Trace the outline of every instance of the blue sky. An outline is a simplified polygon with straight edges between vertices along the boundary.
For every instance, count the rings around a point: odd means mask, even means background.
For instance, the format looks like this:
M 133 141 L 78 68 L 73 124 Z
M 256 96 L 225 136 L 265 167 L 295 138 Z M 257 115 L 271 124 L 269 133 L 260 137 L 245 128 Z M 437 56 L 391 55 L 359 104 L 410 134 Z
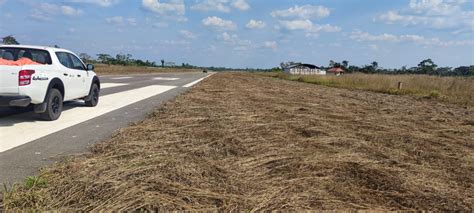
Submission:
M 163 58 L 168 61 L 204 66 L 223 66 L 239 68 L 268 68 L 278 66 L 281 61 L 298 61 L 320 65 L 327 65 L 330 59 L 337 61 L 348 60 L 350 64 L 361 65 L 368 64 L 375 60 L 383 67 L 390 68 L 405 66 L 416 66 L 422 59 L 431 58 L 440 66 L 457 66 L 474 64 L 474 0 L 42 0 L 0 0 L 0 35 L 14 35 L 21 44 L 56 45 L 80 53 L 84 52 L 89 54 L 106 53 L 113 55 L 120 53 L 130 53 L 136 58 L 158 61 Z

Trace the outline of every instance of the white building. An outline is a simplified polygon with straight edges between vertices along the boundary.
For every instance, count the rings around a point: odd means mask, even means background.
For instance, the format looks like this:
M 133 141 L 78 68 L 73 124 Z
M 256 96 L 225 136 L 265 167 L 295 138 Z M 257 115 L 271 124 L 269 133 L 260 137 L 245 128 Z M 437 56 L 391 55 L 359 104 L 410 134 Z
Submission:
M 295 64 L 284 68 L 284 72 L 289 74 L 300 75 L 326 75 L 326 71 L 324 70 L 322 70 L 318 67 L 314 65 L 308 64 Z

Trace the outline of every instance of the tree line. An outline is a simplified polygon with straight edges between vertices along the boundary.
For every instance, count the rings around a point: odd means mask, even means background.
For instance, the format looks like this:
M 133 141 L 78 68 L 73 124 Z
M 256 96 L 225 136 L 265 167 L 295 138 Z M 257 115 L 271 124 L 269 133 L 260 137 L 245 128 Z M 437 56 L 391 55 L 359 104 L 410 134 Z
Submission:
M 328 67 L 318 67 L 323 70 L 327 70 L 334 67 L 337 68 L 341 68 L 347 72 L 345 73 L 355 73 L 378 74 L 423 74 L 427 75 L 448 76 L 474 76 L 474 65 L 466 66 L 460 66 L 455 68 L 451 67 L 438 67 L 438 65 L 434 63 L 432 59 L 426 59 L 422 61 L 416 66 L 408 68 L 404 65 L 402 68 L 394 69 L 387 69 L 379 66 L 379 63 L 375 61 L 367 65 L 362 66 L 350 65 L 349 61 L 345 60 L 341 62 L 335 62 L 334 60 L 330 60 Z M 298 62 L 289 61 L 291 62 L 282 62 L 279 67 L 272 68 L 272 71 L 277 72 L 283 71 L 286 67 L 297 64 L 302 64 Z
M 120 53 L 113 57 L 109 54 L 102 53 L 95 55 L 98 57 L 96 58 L 95 58 L 86 53 L 80 53 L 79 56 L 84 62 L 89 63 L 99 63 L 111 65 L 133 66 L 140 66 L 157 67 L 159 66 L 156 62 L 147 60 L 136 59 L 132 58 L 132 54 L 126 54 Z M 163 59 L 162 62 L 161 66 L 164 67 L 165 63 Z
M 357 72 L 369 74 L 423 74 L 427 75 L 448 76 L 474 76 L 474 65 L 466 66 L 460 66 L 455 68 L 451 67 L 440 67 L 431 59 L 425 59 L 418 63 L 418 65 L 413 67 L 407 68 L 405 65 L 401 68 L 391 69 L 387 69 L 379 66 L 379 63 L 375 61 L 367 65 L 361 66 L 349 65 L 349 61 L 345 60 L 340 63 L 331 60 L 328 67 L 338 67 L 344 69 L 348 73 L 357 73 Z

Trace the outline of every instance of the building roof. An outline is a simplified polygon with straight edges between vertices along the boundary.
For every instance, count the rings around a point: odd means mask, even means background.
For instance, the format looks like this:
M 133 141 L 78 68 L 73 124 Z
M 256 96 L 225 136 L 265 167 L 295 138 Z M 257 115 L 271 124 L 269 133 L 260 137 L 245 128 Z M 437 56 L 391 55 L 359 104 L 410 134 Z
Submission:
M 330 69 L 329 68 L 328 72 L 345 72 L 344 69 L 343 69 L 339 67 L 334 67 Z
M 301 67 L 306 67 L 312 69 L 318 69 L 320 68 L 314 65 L 310 64 L 298 63 L 300 64 L 294 64 L 287 67 L 285 68 L 292 69 L 290 68 Z

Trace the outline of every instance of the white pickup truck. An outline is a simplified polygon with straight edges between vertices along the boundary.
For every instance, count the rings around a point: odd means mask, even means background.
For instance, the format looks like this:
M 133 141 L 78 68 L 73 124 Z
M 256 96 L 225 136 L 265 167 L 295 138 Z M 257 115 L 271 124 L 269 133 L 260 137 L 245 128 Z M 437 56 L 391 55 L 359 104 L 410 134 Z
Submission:
M 63 108 L 63 102 L 79 99 L 83 99 L 86 106 L 95 107 L 99 102 L 100 82 L 94 71 L 94 66 L 90 64 L 85 65 L 75 53 L 64 49 L 37 46 L 15 45 L 0 45 L 0 107 L 26 107 L 33 104 L 35 113 L 40 114 L 42 119 L 51 121 L 59 118 Z

